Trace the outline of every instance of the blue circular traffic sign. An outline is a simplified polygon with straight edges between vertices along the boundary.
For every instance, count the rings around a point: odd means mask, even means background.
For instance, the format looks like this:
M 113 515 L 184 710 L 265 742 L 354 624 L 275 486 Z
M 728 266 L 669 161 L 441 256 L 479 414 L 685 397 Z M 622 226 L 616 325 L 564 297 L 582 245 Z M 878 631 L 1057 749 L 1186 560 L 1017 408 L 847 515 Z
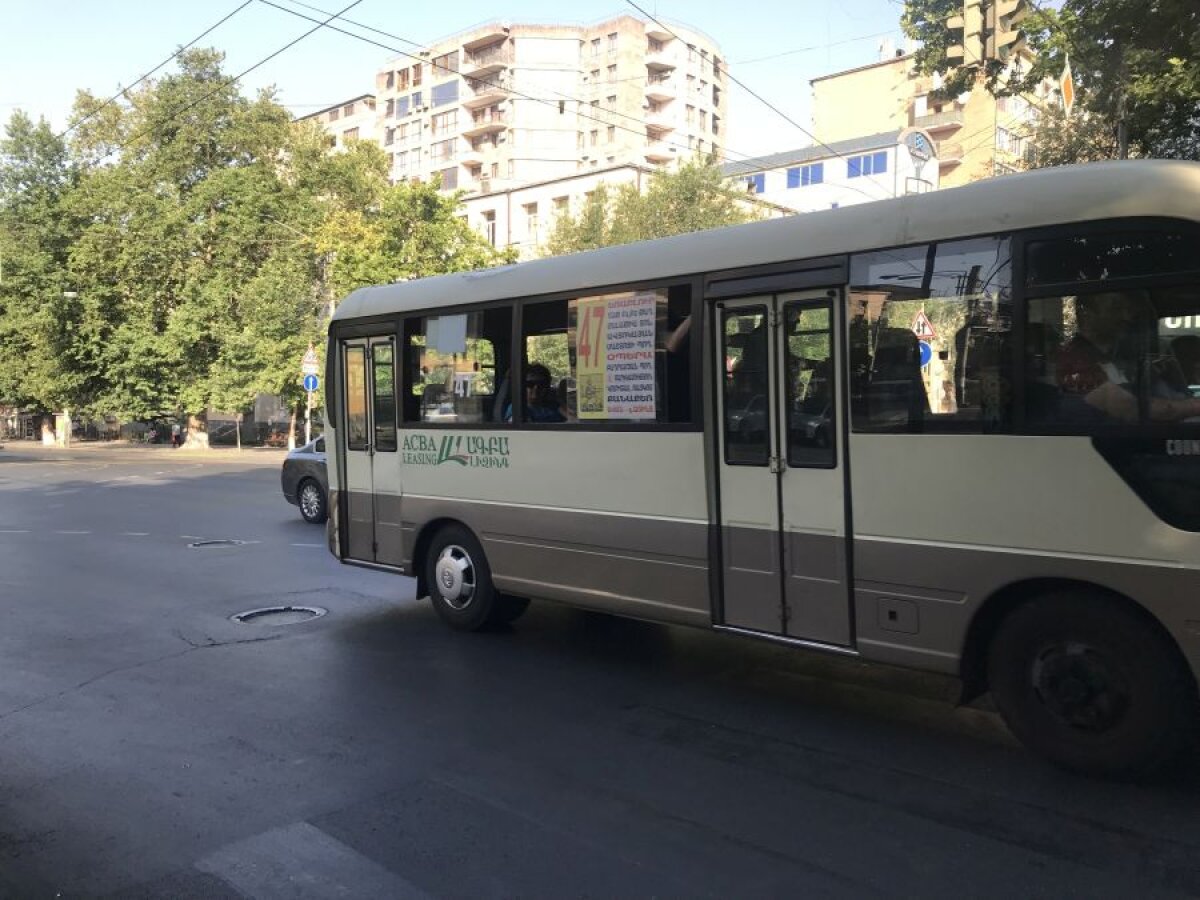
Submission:
M 919 341 L 919 363 L 922 368 L 926 366 L 931 362 L 932 356 L 932 349 L 930 343 L 923 341 Z
M 310 374 L 304 376 L 303 383 L 304 389 L 308 392 L 314 392 L 318 390 L 319 384 L 319 379 L 317 375 Z

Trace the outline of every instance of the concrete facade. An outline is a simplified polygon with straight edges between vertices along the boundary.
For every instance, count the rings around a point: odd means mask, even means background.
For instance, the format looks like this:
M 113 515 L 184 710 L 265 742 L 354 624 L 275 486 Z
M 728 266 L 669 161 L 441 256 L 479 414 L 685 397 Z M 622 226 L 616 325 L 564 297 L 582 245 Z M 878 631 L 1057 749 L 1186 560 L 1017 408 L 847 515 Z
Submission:
M 760 201 L 799 212 L 810 212 L 935 190 L 940 186 L 939 164 L 933 139 L 925 130 L 912 128 L 807 147 L 744 161 L 726 163 L 721 170 L 728 179 L 743 182 L 748 193 Z
M 950 187 L 1024 168 L 1030 134 L 1039 97 L 994 98 L 979 81 L 970 92 L 947 100 L 937 100 L 929 95 L 941 85 L 939 77 L 916 74 L 911 54 L 900 54 L 863 66 L 811 80 L 813 132 L 822 140 L 832 143 L 864 134 L 914 127 L 924 129 L 936 142 L 941 187 Z
M 343 149 L 350 140 L 378 141 L 377 129 L 376 101 L 374 95 L 364 94 L 300 118 L 296 121 L 305 122 L 315 122 L 325 131 L 330 149 Z

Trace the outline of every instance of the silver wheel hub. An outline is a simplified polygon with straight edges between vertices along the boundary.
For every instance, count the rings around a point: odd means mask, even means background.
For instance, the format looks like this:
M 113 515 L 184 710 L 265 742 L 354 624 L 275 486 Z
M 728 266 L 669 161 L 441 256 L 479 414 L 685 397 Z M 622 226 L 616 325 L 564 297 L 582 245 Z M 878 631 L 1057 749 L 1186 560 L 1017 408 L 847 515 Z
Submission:
M 448 545 L 440 553 L 435 566 L 435 588 L 439 596 L 452 607 L 459 610 L 466 608 L 470 603 L 475 591 L 475 571 L 469 554 L 459 545 Z
M 320 505 L 320 500 L 318 489 L 311 484 L 306 484 L 301 493 L 300 501 L 303 511 L 310 516 L 314 516 L 319 513 Z

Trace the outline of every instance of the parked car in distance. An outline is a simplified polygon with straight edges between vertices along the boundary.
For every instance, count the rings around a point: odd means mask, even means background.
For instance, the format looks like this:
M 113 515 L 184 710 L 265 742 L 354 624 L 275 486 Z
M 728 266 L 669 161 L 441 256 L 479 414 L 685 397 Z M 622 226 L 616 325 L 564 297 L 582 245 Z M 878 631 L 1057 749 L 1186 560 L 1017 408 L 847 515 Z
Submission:
M 325 437 L 321 436 L 288 453 L 282 466 L 281 479 L 283 493 L 288 502 L 298 506 L 303 517 L 308 523 L 319 524 L 325 522 L 328 514 L 328 481 L 326 464 Z

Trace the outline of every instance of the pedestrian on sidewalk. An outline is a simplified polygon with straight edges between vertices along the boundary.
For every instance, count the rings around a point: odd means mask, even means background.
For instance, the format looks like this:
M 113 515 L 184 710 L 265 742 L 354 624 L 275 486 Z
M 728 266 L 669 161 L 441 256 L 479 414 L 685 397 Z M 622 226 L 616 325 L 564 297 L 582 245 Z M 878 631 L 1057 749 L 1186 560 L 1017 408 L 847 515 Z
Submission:
M 171 433 L 172 448 L 175 449 L 179 447 L 181 443 L 181 429 L 179 423 L 176 422 L 172 424 Z

